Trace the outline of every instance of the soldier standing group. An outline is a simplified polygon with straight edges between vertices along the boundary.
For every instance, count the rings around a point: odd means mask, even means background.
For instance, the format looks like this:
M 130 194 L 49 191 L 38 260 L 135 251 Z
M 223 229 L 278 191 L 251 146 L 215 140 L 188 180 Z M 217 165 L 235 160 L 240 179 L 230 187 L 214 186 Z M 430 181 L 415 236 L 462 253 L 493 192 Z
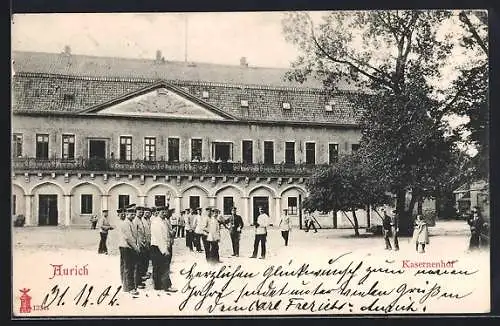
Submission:
M 174 232 L 169 220 L 173 210 L 168 209 L 168 207 L 158 207 L 154 208 L 142 207 L 133 204 L 117 211 L 120 217 L 119 226 L 120 271 L 123 291 L 130 293 L 134 298 L 139 295 L 138 289 L 145 289 L 145 281 L 151 276 L 148 272 L 150 259 L 153 264 L 153 281 L 155 290 L 161 290 L 169 292 L 175 292 L 169 278 Z
M 240 237 L 244 225 L 242 217 L 238 215 L 236 207 L 232 207 L 230 216 L 224 217 L 219 209 L 212 207 L 205 208 L 206 214 L 202 214 L 202 208 L 191 208 L 181 211 L 179 215 L 174 215 L 175 209 L 169 209 L 169 205 L 162 207 L 143 207 L 133 204 L 117 211 L 120 218 L 117 227 L 119 234 L 118 244 L 120 252 L 120 272 L 123 291 L 131 294 L 134 299 L 140 295 L 139 290 L 144 289 L 146 280 L 151 278 L 155 290 L 168 293 L 177 291 L 173 286 L 169 275 L 173 254 L 173 245 L 176 237 L 183 237 L 185 232 L 185 244 L 190 251 L 205 252 L 205 257 L 208 263 L 220 263 L 219 245 L 221 238 L 221 227 L 227 228 L 231 238 L 233 252 L 232 256 L 238 257 L 240 249 Z M 263 208 L 259 208 L 259 214 L 255 228 L 254 252 L 251 258 L 256 258 L 259 244 L 261 248 L 261 258 L 265 258 L 266 252 L 267 229 L 271 223 L 269 216 L 264 212 Z M 289 220 L 285 220 L 282 226 L 284 232 L 290 229 Z M 100 244 L 99 251 L 105 253 L 107 249 L 104 242 Z M 152 261 L 152 273 L 147 272 Z M 287 235 L 284 244 L 289 244 Z

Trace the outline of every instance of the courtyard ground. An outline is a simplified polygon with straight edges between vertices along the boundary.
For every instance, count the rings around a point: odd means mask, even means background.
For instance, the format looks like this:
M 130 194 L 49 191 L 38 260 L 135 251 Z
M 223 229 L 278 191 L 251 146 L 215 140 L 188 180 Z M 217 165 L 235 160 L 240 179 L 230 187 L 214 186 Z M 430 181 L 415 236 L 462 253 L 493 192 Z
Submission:
M 81 228 L 35 227 L 13 228 L 12 234 L 13 250 L 13 281 L 14 313 L 19 315 L 21 288 L 29 288 L 33 305 L 40 305 L 47 295 L 46 303 L 56 298 L 47 310 L 32 311 L 29 315 L 45 316 L 58 315 L 107 315 L 178 315 L 207 314 L 208 301 L 212 302 L 217 293 L 208 293 L 219 289 L 215 285 L 204 294 L 200 292 L 197 300 L 191 300 L 183 310 L 179 308 L 180 303 L 188 297 L 190 290 L 185 272 L 196 263 L 199 270 L 216 272 L 222 266 L 232 271 L 239 264 L 242 270 L 262 272 L 272 266 L 299 266 L 304 263 L 326 267 L 330 259 L 345 255 L 356 261 L 363 261 L 365 265 L 401 268 L 403 260 L 422 261 L 457 261 L 455 266 L 465 269 L 477 268 L 478 272 L 467 278 L 462 275 L 452 277 L 448 275 L 440 276 L 439 285 L 443 288 L 472 292 L 466 298 L 456 302 L 438 301 L 424 310 L 439 312 L 486 312 L 489 308 L 489 250 L 467 253 L 469 234 L 467 223 L 459 221 L 442 221 L 430 230 L 430 243 L 425 254 L 417 254 L 409 238 L 400 238 L 400 251 L 385 251 L 383 239 L 366 233 L 362 229 L 360 238 L 353 238 L 353 230 L 320 230 L 316 233 L 293 229 L 290 235 L 289 246 L 285 247 L 279 230 L 273 227 L 268 234 L 268 252 L 265 260 L 249 258 L 253 248 L 253 228 L 247 227 L 243 230 L 241 242 L 240 257 L 231 257 L 231 243 L 227 231 L 223 231 L 220 248 L 222 264 L 213 266 L 205 264 L 204 253 L 192 253 L 186 248 L 184 239 L 178 238 L 175 243 L 171 277 L 174 284 L 180 291 L 172 294 L 158 293 L 153 290 L 149 279 L 139 298 L 133 299 L 122 291 L 115 296 L 116 304 L 109 304 L 120 284 L 117 232 L 111 231 L 108 240 L 109 255 L 97 255 L 99 231 Z M 87 266 L 88 276 L 69 276 L 52 278 L 55 264 L 70 268 Z M 380 283 L 390 284 L 392 277 L 398 285 L 406 279 L 396 280 L 397 275 L 387 273 L 379 275 Z M 305 313 L 294 309 L 284 311 L 284 306 L 275 311 L 263 309 L 261 313 L 268 314 Z M 207 296 L 205 306 L 197 310 L 193 305 L 203 297 Z M 359 306 L 349 310 L 330 311 L 325 313 L 348 313 L 359 312 Z M 91 285 L 94 289 L 90 296 L 90 304 L 83 304 Z M 101 296 L 102 301 L 98 303 L 99 295 L 110 285 L 109 295 Z M 70 287 L 63 299 L 58 300 L 68 286 Z M 433 276 L 429 276 L 427 282 L 433 283 Z M 408 286 L 417 280 L 408 279 Z M 252 299 L 266 297 L 259 294 Z

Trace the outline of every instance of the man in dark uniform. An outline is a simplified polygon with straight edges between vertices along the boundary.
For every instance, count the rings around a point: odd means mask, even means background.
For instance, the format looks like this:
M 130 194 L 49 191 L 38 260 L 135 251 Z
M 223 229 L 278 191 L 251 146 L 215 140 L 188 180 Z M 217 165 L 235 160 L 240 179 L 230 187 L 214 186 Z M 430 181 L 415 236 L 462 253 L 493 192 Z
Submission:
M 481 248 L 480 247 L 480 238 L 481 232 L 485 224 L 484 220 L 481 215 L 477 207 L 474 207 L 472 211 L 471 210 L 471 215 L 468 217 L 467 222 L 470 226 L 471 236 L 469 244 L 469 250 L 473 250 Z
M 387 213 L 390 208 L 386 207 L 382 207 L 383 217 L 383 228 L 385 244 L 385 250 L 392 250 L 392 246 L 390 240 L 391 236 L 394 244 L 394 250 L 397 251 L 399 250 L 398 234 L 399 232 L 399 219 L 396 213 L 396 210 L 392 210 L 391 214 Z
M 233 252 L 232 256 L 240 257 L 239 256 L 239 247 L 241 232 L 244 225 L 243 221 L 241 216 L 237 214 L 237 208 L 233 207 L 231 211 L 231 215 L 229 219 L 229 227 L 230 235 L 232 243 Z
M 149 268 L 150 258 L 151 234 L 151 221 L 152 209 L 148 207 L 144 207 L 144 212 L 143 223 L 145 228 L 146 242 L 146 246 L 144 258 L 143 271 L 143 280 L 149 278 L 148 272 Z

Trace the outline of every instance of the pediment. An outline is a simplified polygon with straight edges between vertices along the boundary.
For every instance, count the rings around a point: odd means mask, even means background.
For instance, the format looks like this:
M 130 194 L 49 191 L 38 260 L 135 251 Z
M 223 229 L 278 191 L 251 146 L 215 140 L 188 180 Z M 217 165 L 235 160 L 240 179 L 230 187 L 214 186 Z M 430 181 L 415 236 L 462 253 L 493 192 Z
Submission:
M 160 86 L 135 94 L 131 94 L 123 99 L 114 101 L 105 106 L 93 111 L 98 114 L 128 116 L 167 117 L 200 119 L 221 120 L 227 119 L 227 116 L 216 110 L 207 103 L 186 94 L 182 94 L 174 89 L 166 86 Z

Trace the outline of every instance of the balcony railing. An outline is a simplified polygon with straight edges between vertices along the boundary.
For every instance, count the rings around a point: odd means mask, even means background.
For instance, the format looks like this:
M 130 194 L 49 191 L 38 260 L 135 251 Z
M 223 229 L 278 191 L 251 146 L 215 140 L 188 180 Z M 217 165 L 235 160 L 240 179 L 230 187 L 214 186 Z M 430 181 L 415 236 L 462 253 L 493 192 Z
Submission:
M 307 177 L 311 175 L 315 169 L 325 165 L 301 164 L 264 164 L 258 163 L 254 164 L 221 162 L 177 162 L 136 160 L 126 161 L 115 159 L 92 159 L 80 158 L 73 160 L 69 160 L 57 158 L 48 159 L 26 158 L 13 158 L 12 163 L 13 171 L 18 172 L 58 172 L 72 171 L 77 172 L 128 173 L 145 173 L 178 175 L 183 174 L 198 176 L 232 175 L 237 176 L 272 177 Z

